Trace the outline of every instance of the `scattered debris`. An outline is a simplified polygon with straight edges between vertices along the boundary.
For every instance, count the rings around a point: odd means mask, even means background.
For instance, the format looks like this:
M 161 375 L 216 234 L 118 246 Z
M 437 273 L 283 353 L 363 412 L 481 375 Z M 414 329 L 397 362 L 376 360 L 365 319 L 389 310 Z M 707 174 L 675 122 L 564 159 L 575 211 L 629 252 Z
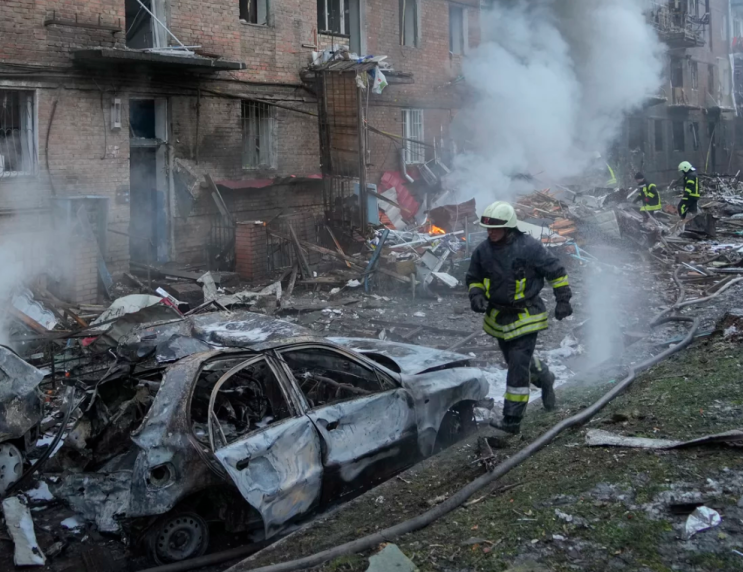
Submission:
M 2 506 L 6 527 L 15 545 L 14 562 L 15 566 L 42 566 L 46 563 L 46 559 L 37 542 L 33 522 L 29 508 L 20 497 L 14 496 L 2 500 Z
M 365 572 L 417 572 L 418 568 L 413 563 L 395 544 L 386 544 L 381 551 L 369 557 L 369 566 Z
M 689 441 L 681 441 L 632 437 L 626 437 L 602 430 L 591 429 L 586 432 L 586 443 L 590 446 L 613 446 L 652 449 L 671 449 L 707 445 L 723 444 L 733 446 L 743 446 L 743 430 L 734 430 L 719 434 L 711 435 Z
M 685 538 L 688 539 L 697 533 L 720 525 L 722 521 L 720 514 L 716 511 L 706 506 L 702 506 L 697 508 L 691 513 L 686 521 L 684 528 Z

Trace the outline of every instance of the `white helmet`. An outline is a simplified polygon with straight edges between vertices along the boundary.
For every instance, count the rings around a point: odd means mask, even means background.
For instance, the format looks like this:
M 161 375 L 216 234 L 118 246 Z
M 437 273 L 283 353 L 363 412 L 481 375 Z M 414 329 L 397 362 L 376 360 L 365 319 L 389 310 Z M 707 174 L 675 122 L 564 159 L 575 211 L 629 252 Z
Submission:
M 503 201 L 497 201 L 486 208 L 481 218 L 480 225 L 486 228 L 516 228 L 518 221 L 516 213 L 512 205 Z
M 692 165 L 691 163 L 687 161 L 683 161 L 679 166 L 678 168 L 680 172 L 687 173 L 690 171 L 692 171 L 696 170 Z

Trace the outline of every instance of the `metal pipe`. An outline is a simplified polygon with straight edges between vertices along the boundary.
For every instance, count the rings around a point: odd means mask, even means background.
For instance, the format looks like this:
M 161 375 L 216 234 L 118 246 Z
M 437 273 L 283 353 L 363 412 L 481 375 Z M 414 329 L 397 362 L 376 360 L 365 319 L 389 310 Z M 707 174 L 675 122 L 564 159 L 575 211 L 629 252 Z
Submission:
M 406 151 L 404 145 L 400 150 L 401 172 L 408 182 L 412 183 L 416 181 L 407 173 L 406 161 L 406 157 L 405 155 Z
M 630 366 L 628 376 L 592 405 L 573 416 L 563 420 L 554 426 L 534 441 L 497 466 L 491 471 L 479 477 L 455 493 L 442 503 L 418 516 L 373 534 L 315 554 L 307 557 L 279 564 L 253 568 L 249 562 L 242 562 L 230 568 L 224 572 L 290 572 L 309 569 L 341 556 L 361 552 L 427 526 L 462 505 L 472 496 L 530 458 L 550 443 L 565 430 L 575 426 L 583 425 L 631 385 L 638 372 L 654 365 L 691 344 L 697 331 L 699 323 L 697 319 L 678 317 L 671 317 L 656 323 L 658 325 L 669 322 L 691 322 L 692 325 L 683 341 L 677 345 L 635 366 Z

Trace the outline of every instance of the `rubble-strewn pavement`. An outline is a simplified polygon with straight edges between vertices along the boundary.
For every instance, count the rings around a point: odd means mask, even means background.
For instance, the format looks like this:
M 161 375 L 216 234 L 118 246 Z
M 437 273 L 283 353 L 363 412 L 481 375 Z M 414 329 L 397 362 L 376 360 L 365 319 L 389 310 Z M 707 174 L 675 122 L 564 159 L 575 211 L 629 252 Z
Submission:
M 477 437 L 493 433 L 486 423 L 499 409 L 506 377 L 496 343 L 481 331 L 481 317 L 472 313 L 461 281 L 470 249 L 452 227 L 449 232 L 374 238 L 380 260 L 374 267 L 374 250 L 355 258 L 324 252 L 313 279 L 297 280 L 300 263 L 263 284 L 244 284 L 228 273 L 195 273 L 200 279 L 169 280 L 166 268 L 150 284 L 140 275 L 116 286 L 113 304 L 81 307 L 65 304 L 35 284 L 12 301 L 12 350 L 2 348 L 2 416 L 0 485 L 13 501 L 11 521 L 27 523 L 1 539 L 0 569 L 11 569 L 15 558 L 46 559 L 46 570 L 135 570 L 243 545 L 259 548 L 290 534 L 256 558 L 264 562 L 304 555 L 407 518 L 435 504 L 479 474 Z M 701 318 L 698 346 L 656 367 L 590 425 L 626 435 L 686 440 L 739 427 L 741 394 L 735 374 L 741 325 L 734 279 L 742 273 L 737 210 L 743 211 L 742 189 L 736 181 L 720 177 L 702 202 L 705 212 L 683 228 L 671 214 L 646 222 L 620 196 L 534 193 L 517 204 L 524 231 L 537 235 L 567 265 L 576 314 L 539 335 L 538 353 L 557 374 L 561 407 L 555 415 L 541 412 L 535 390 L 524 437 L 495 445 L 499 460 L 563 416 L 589 403 L 632 364 L 676 342 L 684 329 L 673 325 L 649 331 L 651 318 L 678 301 L 681 284 L 687 301 L 730 287 L 707 303 L 682 311 Z M 585 447 L 581 433 L 569 433 L 494 487 L 496 491 L 398 543 L 420 570 L 499 570 L 533 560 L 546 569 L 713 570 L 743 562 L 738 509 L 740 459 L 729 447 L 658 452 Z M 682 538 L 684 520 L 697 506 L 709 506 L 723 516 L 716 528 Z M 329 565 L 327 569 L 366 570 L 366 554 Z M 37 554 L 19 554 L 19 529 Z M 365 288 L 362 272 L 371 257 L 374 281 Z M 401 278 L 418 274 L 416 296 Z M 479 420 L 478 435 L 450 447 L 472 430 Z M 544 292 L 550 312 L 554 305 L 550 291 Z M 337 504 L 364 493 L 347 506 Z

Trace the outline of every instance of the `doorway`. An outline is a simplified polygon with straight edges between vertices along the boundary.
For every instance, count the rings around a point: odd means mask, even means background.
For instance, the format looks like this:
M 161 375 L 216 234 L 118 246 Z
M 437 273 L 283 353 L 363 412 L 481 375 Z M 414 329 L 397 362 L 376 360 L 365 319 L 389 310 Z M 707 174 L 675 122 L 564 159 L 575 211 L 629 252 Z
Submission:
M 165 201 L 167 189 L 167 99 L 131 99 L 129 103 L 130 115 L 130 222 L 129 230 L 130 240 L 130 257 L 132 261 L 144 264 L 164 263 L 168 261 L 167 223 Z

